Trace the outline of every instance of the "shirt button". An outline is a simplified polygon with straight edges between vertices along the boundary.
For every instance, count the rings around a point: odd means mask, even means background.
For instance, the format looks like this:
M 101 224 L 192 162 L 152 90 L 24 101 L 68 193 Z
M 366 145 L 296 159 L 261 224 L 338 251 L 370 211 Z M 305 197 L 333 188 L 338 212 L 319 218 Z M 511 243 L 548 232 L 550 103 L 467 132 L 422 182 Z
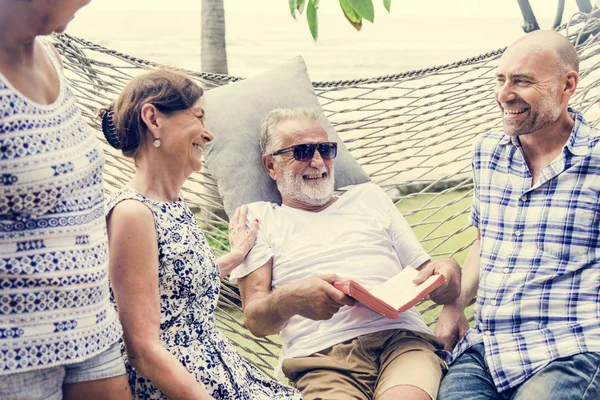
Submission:
M 520 231 L 516 231 L 515 234 L 515 236 L 519 237 L 520 235 L 521 237 L 521 232 Z
M 490 336 L 491 335 L 491 331 L 487 330 L 485 331 L 485 335 Z
M 510 272 L 509 268 L 504 268 L 503 272 L 506 274 L 508 274 Z
M 526 202 L 528 198 L 527 199 L 527 195 L 523 195 L 523 197 L 522 195 L 520 199 L 522 202 Z
M 496 300 L 492 300 L 491 303 L 492 306 L 496 306 L 497 305 L 497 301 Z

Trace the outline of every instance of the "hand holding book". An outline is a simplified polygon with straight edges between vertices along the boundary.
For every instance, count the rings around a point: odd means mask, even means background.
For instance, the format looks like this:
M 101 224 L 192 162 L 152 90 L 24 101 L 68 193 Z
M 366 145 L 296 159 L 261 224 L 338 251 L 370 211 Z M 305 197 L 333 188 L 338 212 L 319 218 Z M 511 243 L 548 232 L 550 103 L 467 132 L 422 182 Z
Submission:
M 375 287 L 369 291 L 362 286 L 357 281 L 349 280 L 337 281 L 333 283 L 336 288 L 384 316 L 391 319 L 397 319 L 400 313 L 406 311 L 439 287 L 446 281 L 444 275 L 431 275 L 421 283 L 415 284 L 412 280 L 416 280 L 420 272 L 408 265 L 397 275 L 385 282 Z
M 429 261 L 425 263 L 420 267 L 418 276 L 412 281 L 418 285 L 433 275 L 443 275 L 445 280 L 440 286 L 430 293 L 430 297 L 433 302 L 442 305 L 453 303 L 458 298 L 461 293 L 461 269 L 458 263 L 453 258 L 444 258 L 433 261 Z

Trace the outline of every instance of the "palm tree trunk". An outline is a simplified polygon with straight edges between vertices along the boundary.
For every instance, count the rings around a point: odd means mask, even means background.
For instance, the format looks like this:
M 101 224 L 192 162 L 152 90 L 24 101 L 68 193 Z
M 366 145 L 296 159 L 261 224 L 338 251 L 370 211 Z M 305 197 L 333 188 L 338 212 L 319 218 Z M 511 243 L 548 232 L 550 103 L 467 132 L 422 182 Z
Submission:
M 202 0 L 202 16 L 201 27 L 202 31 L 201 44 L 201 70 L 205 72 L 228 75 L 225 35 L 225 17 L 224 13 L 223 0 Z

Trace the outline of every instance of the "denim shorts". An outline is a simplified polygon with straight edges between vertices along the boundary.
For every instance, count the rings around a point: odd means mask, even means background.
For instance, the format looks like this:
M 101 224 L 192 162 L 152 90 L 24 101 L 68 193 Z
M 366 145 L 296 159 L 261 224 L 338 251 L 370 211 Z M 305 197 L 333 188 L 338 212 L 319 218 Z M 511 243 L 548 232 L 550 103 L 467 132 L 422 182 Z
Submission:
M 119 342 L 116 342 L 105 351 L 89 359 L 77 363 L 6 375 L 0 375 L 0 399 L 5 400 L 58 400 L 62 399 L 62 385 L 90 381 L 120 376 L 126 373 Z

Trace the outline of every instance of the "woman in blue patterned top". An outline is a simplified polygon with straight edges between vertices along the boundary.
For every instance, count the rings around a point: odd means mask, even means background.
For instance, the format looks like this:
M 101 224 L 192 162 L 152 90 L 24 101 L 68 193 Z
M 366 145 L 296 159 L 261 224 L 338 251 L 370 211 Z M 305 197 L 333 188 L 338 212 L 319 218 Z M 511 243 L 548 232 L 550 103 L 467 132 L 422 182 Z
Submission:
M 103 158 L 99 143 L 88 130 L 62 72 L 60 61 L 54 48 L 37 37 L 63 31 L 77 10 L 89 2 L 80 0 L 46 1 L 2 0 L 0 7 L 0 399 L 127 399 L 131 397 L 118 345 L 121 329 L 116 314 L 111 306 L 108 276 L 108 247 L 102 188 Z
M 111 282 L 124 331 L 126 365 L 131 389 L 137 399 L 300 399 L 298 392 L 260 374 L 255 366 L 238 354 L 232 342 L 216 328 L 215 314 L 221 279 L 241 263 L 255 241 L 258 221 L 248 230 L 245 225 L 246 210 L 237 210 L 230 227 L 230 240 L 232 252 L 216 260 L 192 213 L 180 196 L 182 185 L 192 173 L 200 170 L 205 145 L 213 139 L 213 134 L 204 125 L 203 90 L 186 76 L 164 70 L 151 72 L 133 79 L 113 106 L 103 112 L 102 127 L 109 144 L 135 160 L 135 176 L 128 186 L 114 195 L 108 203 L 108 221 Z

